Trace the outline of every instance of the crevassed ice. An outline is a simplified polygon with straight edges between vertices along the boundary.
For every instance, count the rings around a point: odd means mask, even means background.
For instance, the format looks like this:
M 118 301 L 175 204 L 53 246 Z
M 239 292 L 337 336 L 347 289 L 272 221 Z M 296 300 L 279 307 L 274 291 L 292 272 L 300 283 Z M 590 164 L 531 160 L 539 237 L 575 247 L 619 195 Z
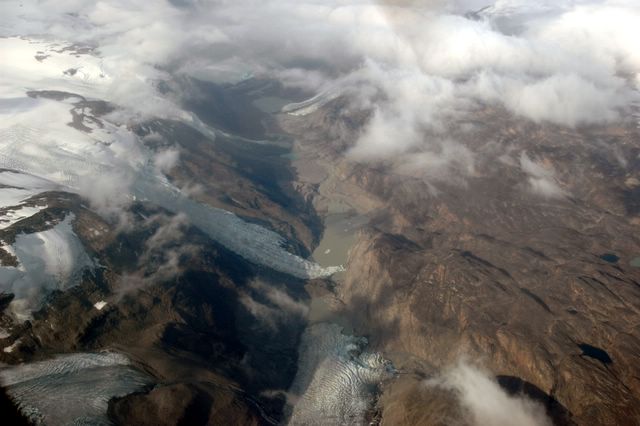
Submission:
M 287 251 L 283 246 L 285 241 L 282 236 L 261 226 L 246 222 L 231 212 L 206 205 L 192 200 L 167 183 L 150 174 L 143 174 L 135 181 L 133 191 L 137 198 L 147 200 L 175 213 L 181 212 L 186 214 L 192 224 L 230 250 L 250 261 L 302 279 L 325 277 L 344 270 L 342 266 L 330 267 L 324 267 Z
M 122 396 L 141 390 L 152 382 L 150 377 L 134 368 L 126 356 L 112 352 L 80 353 L 59 356 L 49 360 L 20 365 L 0 370 L 0 385 L 6 387 L 7 393 L 17 404 L 22 413 L 34 424 L 51 426 L 89 424 L 93 425 L 110 424 L 106 415 L 109 399 Z
M 303 335 L 300 346 L 298 372 L 289 392 L 297 399 L 291 409 L 289 425 L 364 425 L 366 413 L 371 409 L 376 385 L 384 379 L 392 377 L 394 373 L 394 367 L 379 354 L 365 351 L 367 339 L 343 334 L 342 327 L 335 324 L 321 323 L 309 327 Z

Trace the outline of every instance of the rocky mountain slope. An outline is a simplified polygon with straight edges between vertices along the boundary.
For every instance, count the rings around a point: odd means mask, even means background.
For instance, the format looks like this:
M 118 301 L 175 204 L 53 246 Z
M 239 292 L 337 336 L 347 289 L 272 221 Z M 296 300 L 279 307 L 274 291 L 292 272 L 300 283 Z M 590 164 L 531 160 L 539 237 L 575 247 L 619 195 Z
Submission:
M 382 424 L 450 424 L 451 397 L 438 396 L 421 383 L 464 356 L 483 364 L 512 392 L 524 392 L 541 401 L 557 424 L 634 424 L 640 418 L 638 373 L 640 284 L 638 224 L 638 126 L 634 120 L 621 121 L 618 125 L 582 127 L 574 130 L 520 120 L 499 109 L 483 107 L 474 112 L 473 121 L 451 123 L 449 130 L 463 145 L 471 163 L 453 162 L 452 169 L 438 176 L 427 162 L 412 168 L 389 161 L 362 164 L 349 158 L 348 150 L 355 142 L 364 115 L 342 98 L 303 117 L 282 116 L 283 127 L 297 136 L 298 161 L 293 163 L 320 209 L 338 198 L 353 211 L 370 217 L 350 252 L 346 275 L 336 288 L 341 314 L 349 316 L 357 332 L 370 337 L 373 347 L 388 355 L 397 367 L 411 372 L 386 388 L 380 401 Z M 304 173 L 319 156 L 323 173 Z

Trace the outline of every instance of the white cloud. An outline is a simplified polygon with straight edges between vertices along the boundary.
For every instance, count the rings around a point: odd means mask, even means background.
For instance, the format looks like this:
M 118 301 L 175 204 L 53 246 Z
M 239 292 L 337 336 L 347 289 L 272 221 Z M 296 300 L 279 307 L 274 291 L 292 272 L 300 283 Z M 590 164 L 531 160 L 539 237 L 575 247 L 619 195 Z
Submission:
M 466 147 L 452 140 L 444 139 L 446 140 L 434 141 L 431 145 L 433 150 L 410 154 L 399 157 L 399 164 L 396 169 L 396 172 L 406 175 L 424 178 L 428 181 L 445 181 L 449 183 L 457 183 L 454 178 L 459 177 L 463 183 L 464 177 L 469 177 L 475 173 L 475 155 Z
M 531 191 L 536 194 L 540 195 L 547 198 L 563 198 L 566 194 L 558 185 L 555 178 L 555 173 L 551 166 L 544 166 L 531 160 L 525 152 L 522 152 L 520 158 L 520 166 L 522 170 L 528 177 L 528 183 Z
M 460 360 L 458 364 L 444 372 L 441 376 L 427 381 L 425 385 L 444 388 L 453 391 L 472 423 L 477 426 L 489 425 L 494 426 L 552 426 L 552 421 L 546 416 L 543 406 L 523 396 L 509 396 L 491 376 L 488 372 Z
M 200 248 L 194 244 L 185 242 L 184 238 L 189 225 L 188 218 L 183 213 L 172 216 L 167 216 L 163 214 L 157 214 L 146 219 L 139 226 L 151 228 L 155 227 L 154 233 L 145 241 L 144 250 L 137 260 L 137 268 L 134 272 L 123 275 L 119 280 L 116 296 L 117 300 L 125 295 L 153 285 L 160 284 L 177 278 L 182 274 L 184 263 L 189 259 L 197 257 Z
M 255 281 L 251 283 L 251 287 L 266 296 L 268 300 L 282 310 L 283 313 L 297 315 L 301 317 L 306 317 L 310 308 L 301 301 L 296 300 L 284 291 L 270 285 L 265 284 L 259 281 Z
M 173 148 L 169 148 L 161 151 L 155 154 L 154 159 L 154 164 L 157 170 L 164 173 L 168 172 L 176 166 L 179 160 L 180 153 L 178 149 Z
M 383 8 L 355 38 L 355 43 L 366 58 L 365 67 L 369 69 L 369 82 L 382 90 L 385 100 L 377 102 L 371 122 L 359 140 L 354 152 L 387 156 L 415 149 L 420 143 L 429 148 L 425 131 L 437 132 L 452 117 L 464 117 L 475 102 L 500 104 L 516 115 L 538 122 L 548 122 L 571 127 L 586 124 L 613 122 L 638 97 L 625 75 L 635 76 L 640 70 L 633 41 L 639 38 L 640 6 L 619 2 L 614 6 L 604 0 L 587 6 L 562 3 L 563 7 L 547 9 L 545 14 L 530 11 L 518 15 L 519 33 L 503 33 L 491 15 L 477 21 L 463 16 L 416 9 Z M 501 10 L 509 9 L 509 1 L 502 1 Z M 503 14 L 500 19 L 510 19 Z
M 239 298 L 240 302 L 248 312 L 252 314 L 255 318 L 260 320 L 262 324 L 273 330 L 278 330 L 279 320 L 283 319 L 279 310 L 255 300 L 250 294 L 242 293 Z
M 516 114 L 530 119 L 537 122 L 549 122 L 572 127 L 580 124 L 612 122 L 619 117 L 619 108 L 623 107 L 629 100 L 624 94 L 622 81 L 617 82 L 613 78 L 610 87 L 600 87 L 585 78 L 575 74 L 554 75 L 546 79 L 528 82 L 510 79 L 502 79 L 494 87 L 496 91 L 493 95 L 489 94 L 487 98 L 501 99 L 507 108 Z
M 458 178 L 473 174 L 475 158 L 472 145 L 465 149 L 450 136 L 455 123 L 466 118 L 478 105 L 495 104 L 521 118 L 571 127 L 616 121 L 638 97 L 636 87 L 640 74 L 640 54 L 634 44 L 640 37 L 640 4 L 630 0 L 572 0 L 528 2 L 521 0 L 399 1 L 343 0 L 277 0 L 266 2 L 256 0 L 140 1 L 43 0 L 39 1 L 3 1 L 4 22 L 0 25 L 0 35 L 20 35 L 41 41 L 30 50 L 2 43 L 6 79 L 0 83 L 0 93 L 6 98 L 19 96 L 28 88 L 68 90 L 112 102 L 122 107 L 106 118 L 120 125 L 152 116 L 191 120 L 174 95 L 160 94 L 158 83 L 186 75 L 216 81 L 237 81 L 249 75 L 277 78 L 287 84 L 319 92 L 348 94 L 354 107 L 372 111 L 348 155 L 355 161 L 392 160 L 401 173 L 420 174 L 426 179 Z M 530 190 L 548 198 L 564 195 L 553 176 L 529 176 Z M 178 154 L 170 150 L 155 157 L 156 167 L 165 171 L 174 165 Z M 56 51 L 69 46 L 93 46 L 92 54 L 81 55 Z M 463 13 L 493 3 L 474 18 Z M 44 50 L 50 57 L 36 62 L 33 50 Z M 117 177 L 118 187 L 127 187 L 127 173 Z M 68 66 L 80 69 L 74 77 L 62 74 Z M 100 194 L 110 187 L 99 181 L 94 184 Z
M 250 283 L 251 288 L 266 298 L 265 303 L 258 301 L 248 292 L 242 291 L 239 299 L 242 304 L 253 316 L 261 321 L 266 326 L 274 330 L 278 329 L 282 324 L 291 322 L 292 318 L 304 318 L 308 315 L 309 307 L 301 301 L 296 300 L 284 291 L 277 288 L 272 285 L 257 280 Z
M 307 1 L 280 0 L 269 2 L 242 0 L 234 2 L 210 0 L 187 2 L 114 0 L 109 2 L 47 0 L 38 2 L 5 1 L 6 20 L 0 34 L 40 34 L 57 41 L 95 45 L 105 71 L 113 79 L 108 92 L 113 101 L 148 115 L 179 115 L 175 105 L 156 91 L 155 82 L 182 73 L 213 79 L 238 79 L 247 73 L 271 75 L 319 89 L 365 77 L 389 98 L 389 103 L 380 102 L 370 128 L 360 142 L 385 155 L 408 149 L 425 123 L 433 125 L 448 114 L 432 115 L 432 111 L 455 113 L 459 101 L 467 99 L 501 103 L 514 113 L 538 121 L 549 121 L 570 126 L 616 120 L 619 109 L 629 103 L 626 84 L 620 74 L 637 75 L 640 71 L 640 55 L 633 42 L 640 38 L 640 5 L 631 1 L 610 0 L 542 2 L 533 5 L 514 0 L 502 0 L 476 20 L 458 14 L 492 3 L 488 1 L 380 1 L 353 0 Z M 510 19 L 519 30 L 509 32 L 503 28 Z M 380 141 L 388 138 L 390 147 Z M 393 138 L 400 128 L 405 131 Z

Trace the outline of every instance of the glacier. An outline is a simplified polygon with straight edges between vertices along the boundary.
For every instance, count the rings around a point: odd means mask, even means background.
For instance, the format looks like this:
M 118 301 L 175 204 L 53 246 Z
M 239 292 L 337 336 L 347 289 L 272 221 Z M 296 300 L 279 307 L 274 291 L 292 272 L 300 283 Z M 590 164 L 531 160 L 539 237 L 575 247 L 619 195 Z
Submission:
M 75 218 L 74 214 L 68 214 L 62 222 L 45 231 L 28 234 L 18 234 L 14 244 L 3 247 L 18 259 L 18 267 L 0 267 L 0 291 L 14 294 L 14 298 L 9 307 L 12 314 L 19 320 L 23 321 L 30 318 L 32 312 L 41 307 L 47 295 L 56 290 L 63 290 L 77 284 L 85 271 L 94 269 L 95 264 L 86 252 L 81 242 L 73 230 L 72 223 Z
M 302 337 L 299 352 L 298 372 L 289 391 L 295 401 L 292 407 L 288 424 L 318 426 L 330 424 L 349 425 L 366 425 L 366 415 L 373 406 L 376 385 L 385 379 L 393 377 L 395 373 L 393 365 L 378 353 L 364 351 L 367 344 L 366 338 L 343 334 L 341 325 L 329 323 L 318 323 L 307 328 Z
M 17 38 L 0 39 L 0 48 L 5 49 L 12 58 L 7 73 L 10 84 L 0 86 L 0 181 L 7 181 L 13 178 L 15 188 L 36 193 L 47 190 L 61 190 L 80 194 L 99 206 L 120 210 L 134 200 L 146 200 L 174 213 L 185 213 L 192 224 L 225 247 L 253 263 L 303 279 L 325 277 L 342 270 L 342 266 L 324 267 L 285 250 L 283 236 L 261 226 L 244 221 L 233 213 L 196 202 L 166 181 L 165 177 L 152 166 L 154 153 L 147 149 L 126 124 L 120 124 L 117 117 L 95 117 L 87 107 L 83 110 L 85 130 L 68 125 L 73 119 L 71 111 L 84 98 L 109 100 L 108 91 L 109 75 L 104 69 L 105 65 L 96 54 L 70 54 L 62 50 L 60 44 L 50 45 L 42 41 Z M 179 118 L 202 131 L 203 123 L 183 111 Z M 56 99 L 39 96 L 34 87 L 56 91 Z M 37 61 L 38 52 L 45 52 L 46 58 Z M 66 67 L 82 70 L 70 75 Z M 8 188 L 0 188 L 0 200 L 6 192 Z M 34 98 L 25 96 L 27 87 Z M 16 91 L 16 87 L 23 88 L 21 93 Z M 207 133 L 215 136 L 215 130 Z
M 110 398 L 123 396 L 141 390 L 153 383 L 150 377 L 133 367 L 127 356 L 114 352 L 101 352 L 99 353 L 77 353 L 57 356 L 53 359 L 14 366 L 0 370 L 0 383 L 17 405 L 20 411 L 35 425 L 61 426 L 66 425 L 111 425 L 106 415 Z
M 150 173 L 140 175 L 133 184 L 133 192 L 137 199 L 146 200 L 163 207 L 174 213 L 185 213 L 191 223 L 220 244 L 251 262 L 260 265 L 303 279 L 311 279 L 325 277 L 344 270 L 342 266 L 328 267 L 323 267 L 316 263 L 305 259 L 288 251 L 284 248 L 285 240 L 282 236 L 266 228 L 243 220 L 231 212 L 199 203 L 187 197 L 178 189 L 174 187 L 167 182 Z

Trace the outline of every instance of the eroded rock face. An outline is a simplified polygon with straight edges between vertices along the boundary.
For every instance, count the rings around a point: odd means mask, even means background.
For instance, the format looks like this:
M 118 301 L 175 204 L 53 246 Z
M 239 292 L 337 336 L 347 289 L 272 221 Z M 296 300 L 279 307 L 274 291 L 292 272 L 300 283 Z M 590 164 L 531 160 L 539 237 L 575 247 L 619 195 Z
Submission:
M 169 425 L 191 425 L 222 424 L 232 419 L 234 424 L 250 426 L 260 424 L 260 418 L 247 403 L 236 397 L 233 392 L 218 392 L 213 399 L 210 392 L 203 391 L 196 386 L 188 384 L 175 384 L 157 387 L 146 394 L 136 394 L 113 400 L 109 408 L 110 416 L 117 424 L 156 425 L 160 424 Z
M 439 370 L 464 354 L 480 361 L 496 374 L 514 377 L 530 384 L 565 408 L 556 422 L 587 424 L 633 424 L 640 416 L 640 383 L 637 378 L 640 341 L 636 325 L 640 316 L 640 270 L 632 265 L 639 250 L 637 205 L 628 178 L 639 172 L 638 130 L 632 121 L 613 126 L 569 130 L 522 121 L 491 108 L 477 110 L 472 133 L 453 125 L 450 133 L 474 154 L 474 170 L 463 173 L 454 167 L 445 178 L 430 176 L 428 170 L 400 168 L 393 160 L 362 164 L 344 159 L 345 147 L 352 146 L 358 134 L 349 131 L 349 114 L 343 102 L 335 102 L 302 118 L 289 116 L 282 119 L 287 129 L 298 134 L 301 171 L 312 152 L 325 159 L 325 178 L 319 178 L 315 195 L 320 206 L 330 194 L 324 185 L 352 194 L 351 209 L 368 212 L 372 219 L 350 252 L 345 281 L 336 287 L 345 315 L 350 315 L 358 332 L 369 336 L 372 347 L 385 353 L 403 353 L 417 358 Z M 422 424 L 423 414 L 412 410 L 413 415 L 394 419 L 393 424 Z M 419 393 L 398 398 L 419 398 Z
M 22 415 L 19 410 L 14 403 L 6 393 L 5 389 L 0 389 L 0 409 L 2 412 L 5 420 L 10 424 L 20 426 L 28 426 L 29 424 L 27 418 Z
M 71 203 L 67 207 L 76 213 L 75 231 L 87 247 L 101 246 L 99 253 L 92 252 L 100 266 L 93 274 L 87 273 L 78 285 L 63 292 L 54 292 L 41 309 L 33 313 L 33 320 L 23 323 L 12 321 L 7 311 L 2 317 L 8 331 L 0 340 L 4 349 L 0 354 L 2 361 L 11 364 L 45 362 L 54 354 L 84 352 L 112 348 L 127 354 L 137 367 L 150 372 L 152 385 L 158 386 L 158 391 L 148 397 L 149 386 L 141 390 L 143 394 L 120 403 L 118 410 L 108 412 L 127 425 L 129 417 L 134 424 L 149 410 L 175 407 L 177 418 L 167 417 L 157 424 L 175 424 L 181 420 L 180 407 L 186 412 L 192 403 L 199 408 L 198 419 L 212 419 L 200 424 L 215 423 L 228 416 L 245 420 L 250 424 L 278 421 L 284 405 L 283 397 L 262 396 L 264 391 L 288 388 L 295 373 L 298 337 L 304 327 L 296 300 L 305 298 L 302 282 L 294 278 L 259 269 L 212 241 L 192 226 L 185 224 L 169 240 L 152 249 L 149 243 L 172 223 L 172 217 L 151 207 L 138 206 L 139 220 L 133 231 L 114 235 L 106 235 L 90 244 L 86 242 L 99 222 L 92 221 L 79 205 Z M 166 263 L 165 254 L 184 246 L 194 249 L 181 252 L 172 274 L 158 273 Z M 278 303 L 290 303 L 292 311 L 283 310 Z M 259 315 L 263 311 L 278 317 L 264 318 Z M 167 383 L 177 386 L 177 391 L 164 387 Z M 145 261 L 144 265 L 138 264 L 141 253 Z M 137 389 L 111 396 L 123 396 Z M 243 303 L 246 298 L 254 304 Z

